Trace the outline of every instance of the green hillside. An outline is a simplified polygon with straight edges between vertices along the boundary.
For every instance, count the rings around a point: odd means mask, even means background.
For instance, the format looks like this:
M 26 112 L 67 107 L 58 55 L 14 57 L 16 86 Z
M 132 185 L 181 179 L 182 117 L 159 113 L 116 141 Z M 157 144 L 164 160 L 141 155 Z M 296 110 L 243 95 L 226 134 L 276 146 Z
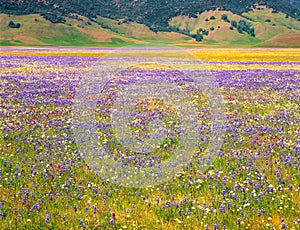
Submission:
M 10 0 L 8 1 L 0 1 L 0 13 L 17 15 L 40 14 L 45 18 L 53 22 L 64 22 L 65 19 L 76 14 L 84 16 L 90 19 L 93 19 L 99 16 L 114 19 L 122 19 L 127 18 L 132 21 L 138 22 L 146 25 L 155 31 L 160 30 L 169 31 L 168 22 L 171 18 L 182 15 L 194 17 L 198 14 L 208 10 L 214 10 L 218 8 L 230 11 L 239 15 L 250 10 L 254 4 L 266 5 L 276 11 L 281 11 L 286 14 L 300 20 L 300 11 L 298 3 L 296 5 L 297 0 L 243 0 L 239 1 L 227 0 L 109 0 L 87 0 L 83 1 L 79 0 Z
M 156 42 L 167 43 L 182 46 L 205 47 L 209 46 L 220 47 L 251 47 L 256 46 L 279 47 L 300 47 L 300 22 L 294 18 L 288 16 L 281 12 L 276 12 L 272 9 L 260 6 L 254 6 L 256 8 L 241 14 L 235 14 L 230 11 L 227 11 L 218 9 L 205 11 L 193 17 L 183 15 L 174 17 L 168 21 L 168 26 L 172 29 L 169 31 L 154 31 L 146 25 L 127 19 L 114 19 L 98 16 L 92 19 L 74 13 L 71 18 L 66 17 L 64 23 L 53 23 L 42 16 L 38 14 L 22 15 L 14 15 L 0 14 L 0 45 L 5 46 L 33 46 L 38 45 L 49 46 L 122 46 L 132 44 L 146 44 L 149 42 Z M 11 26 L 11 21 L 15 25 L 20 23 L 20 28 L 13 28 L 16 26 Z M 241 25 L 248 27 L 241 32 Z M 202 39 L 197 39 L 197 34 L 201 34 Z M 238 26 L 233 26 L 234 20 Z
M 252 46 L 263 44 L 267 46 L 289 46 L 300 47 L 300 23 L 297 19 L 292 18 L 281 12 L 274 13 L 273 10 L 265 7 L 257 8 L 241 15 L 234 14 L 230 11 L 218 10 L 214 11 L 210 10 L 197 15 L 197 17 L 179 16 L 173 18 L 169 21 L 169 25 L 179 31 L 192 35 L 199 33 L 203 35 L 203 41 L 209 43 L 214 44 L 243 46 L 247 45 Z M 253 28 L 254 34 L 253 36 L 245 31 L 239 31 L 239 24 L 243 21 L 250 26 L 248 28 Z M 268 40 L 276 39 L 279 41 L 276 43 L 272 42 L 268 43 Z M 280 40 L 289 41 L 289 43 L 280 42 Z M 238 26 L 233 26 L 235 22 Z M 227 17 L 227 21 L 223 19 Z

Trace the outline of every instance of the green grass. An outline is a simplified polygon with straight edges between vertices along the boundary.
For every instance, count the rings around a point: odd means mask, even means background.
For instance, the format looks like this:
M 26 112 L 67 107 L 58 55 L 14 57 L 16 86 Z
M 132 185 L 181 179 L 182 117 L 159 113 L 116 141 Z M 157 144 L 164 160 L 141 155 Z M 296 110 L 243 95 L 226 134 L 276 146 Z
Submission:
M 260 43 L 261 41 L 254 37 L 249 36 L 249 38 L 248 36 L 249 41 L 238 40 L 234 41 L 231 42 L 232 45 L 245 46 L 253 46 Z
M 17 40 L 0 40 L 0 46 L 12 46 L 25 45 L 21 42 L 23 41 Z
M 66 32 L 64 28 L 60 28 L 56 30 L 56 36 L 43 37 L 39 37 L 38 39 L 43 42 L 47 44 L 50 44 L 54 46 L 84 46 L 93 45 L 97 44 L 97 43 L 94 38 L 85 34 L 83 34 L 75 28 L 69 27 L 71 28 L 67 31 Z

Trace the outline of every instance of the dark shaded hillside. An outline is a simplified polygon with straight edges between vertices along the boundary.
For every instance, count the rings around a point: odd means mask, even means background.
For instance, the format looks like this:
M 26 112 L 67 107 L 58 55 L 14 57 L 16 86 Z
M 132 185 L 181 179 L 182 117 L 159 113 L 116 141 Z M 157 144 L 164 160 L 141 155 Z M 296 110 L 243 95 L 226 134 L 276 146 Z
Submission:
M 38 13 L 48 20 L 54 23 L 64 22 L 64 17 L 76 17 L 76 14 L 85 16 L 91 19 L 97 16 L 107 17 L 114 19 L 124 19 L 134 21 L 145 24 L 155 31 L 160 30 L 169 31 L 168 22 L 171 18 L 180 15 L 187 15 L 193 17 L 197 14 L 209 9 L 214 9 L 219 8 L 231 11 L 236 14 L 240 14 L 247 11 L 256 3 L 267 5 L 275 10 L 284 12 L 286 14 L 299 20 L 300 19 L 299 0 L 270 0 L 266 1 L 256 0 L 243 0 L 239 1 L 225 0 L 133 0 L 115 0 L 111 1 L 103 0 L 48 0 L 41 1 L 33 0 L 26 0 L 20 1 L 14 0 L 10 1 L 4 0 L 0 0 L 0 13 L 19 15 L 34 14 Z
M 296 6 L 296 7 L 300 7 L 300 0 L 290 0 L 290 3 Z

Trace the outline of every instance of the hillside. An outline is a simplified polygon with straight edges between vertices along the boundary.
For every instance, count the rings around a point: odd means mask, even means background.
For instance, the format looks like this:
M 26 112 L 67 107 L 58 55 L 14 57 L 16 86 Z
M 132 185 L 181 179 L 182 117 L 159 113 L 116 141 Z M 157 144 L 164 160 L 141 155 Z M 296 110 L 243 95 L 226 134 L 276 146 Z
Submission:
M 209 34 L 203 36 L 203 39 L 207 42 L 213 44 L 233 45 L 237 46 L 246 44 L 252 46 L 264 44 L 266 46 L 293 46 L 300 47 L 300 22 L 293 18 L 288 17 L 281 12 L 274 13 L 272 9 L 261 7 L 258 9 L 254 9 L 246 13 L 239 15 L 227 11 L 221 10 L 214 11 L 210 10 L 197 15 L 197 17 L 193 18 L 186 16 L 178 16 L 173 18 L 169 21 L 169 25 L 178 30 L 183 31 L 189 34 L 197 34 L 197 31 L 205 31 Z M 250 26 L 249 27 L 254 29 L 254 34 L 253 36 L 245 31 L 239 32 L 239 23 L 243 21 Z M 221 19 L 226 15 L 227 20 Z M 234 22 L 236 22 L 237 26 L 233 26 Z M 273 42 L 274 38 L 277 42 Z M 201 32 L 199 33 L 203 34 L 205 33 Z
M 145 25 L 134 23 L 123 25 L 118 25 L 118 22 L 110 19 L 106 19 L 107 21 L 112 27 L 111 29 L 105 29 L 95 22 L 92 22 L 85 17 L 81 17 L 78 19 L 71 19 L 67 18 L 65 23 L 58 23 L 54 24 L 37 14 L 31 15 L 13 16 L 2 14 L 0 16 L 0 45 L 9 46 L 16 46 L 21 45 L 25 46 L 29 45 L 56 46 L 119 46 L 149 42 L 166 42 L 183 43 L 187 40 L 193 39 L 182 34 L 171 32 L 160 32 L 156 33 L 152 31 Z M 10 21 L 21 24 L 20 28 L 10 28 L 8 25 Z M 115 24 L 117 28 L 113 29 Z M 101 22 L 103 19 L 99 19 Z
M 122 46 L 130 44 L 135 44 L 151 42 L 169 43 L 182 46 L 189 46 L 244 47 L 262 46 L 267 47 L 300 47 L 300 24 L 299 20 L 284 13 L 268 7 L 255 4 L 246 11 L 241 13 L 235 13 L 231 11 L 222 9 L 207 10 L 192 16 L 182 14 L 168 19 L 166 27 L 160 31 L 137 20 L 132 20 L 127 17 L 116 19 L 96 15 L 92 18 L 74 13 L 67 17 L 63 17 L 63 22 L 55 23 L 48 19 L 45 19 L 45 14 L 28 14 L 18 15 L 0 14 L 0 45 L 42 45 L 47 46 L 51 45 L 58 46 Z M 20 23 L 20 28 L 11 28 L 10 21 L 16 24 Z
M 21 15 L 32 14 L 42 14 L 45 18 L 55 22 L 63 22 L 65 17 L 69 17 L 75 14 L 81 15 L 90 19 L 99 16 L 114 19 L 120 19 L 124 18 L 144 24 L 150 27 L 154 30 L 168 30 L 168 21 L 172 18 L 180 15 L 184 15 L 193 17 L 207 10 L 214 10 L 218 8 L 230 11 L 236 14 L 241 14 L 250 10 L 255 4 L 266 5 L 276 11 L 281 11 L 286 14 L 300 20 L 299 0 L 241 0 L 237 1 L 227 0 L 113 0 L 109 1 L 105 0 L 84 0 L 86 1 L 77 0 L 0 0 L 0 13 L 7 14 Z

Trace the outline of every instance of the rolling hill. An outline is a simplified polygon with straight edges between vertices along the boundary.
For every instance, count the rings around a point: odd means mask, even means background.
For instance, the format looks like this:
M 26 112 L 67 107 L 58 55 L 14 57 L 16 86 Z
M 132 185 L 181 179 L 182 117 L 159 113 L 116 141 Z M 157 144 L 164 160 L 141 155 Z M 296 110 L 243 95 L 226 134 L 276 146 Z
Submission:
M 0 45 L 20 45 L 25 46 L 29 45 L 80 46 L 120 46 L 151 42 L 169 43 L 182 46 L 253 47 L 300 47 L 300 32 L 299 9 L 297 1 L 287 3 L 283 6 L 282 1 L 272 0 L 265 4 L 259 4 L 255 1 L 249 0 L 241 0 L 239 6 L 227 0 L 221 1 L 210 0 L 206 1 L 199 0 L 181 1 L 174 0 L 164 1 L 149 1 L 145 0 L 139 1 L 117 0 L 112 1 L 90 0 L 83 4 L 74 0 L 63 0 L 59 2 L 55 0 L 24 0 L 20 1 L 12 0 L 5 2 L 0 2 Z

